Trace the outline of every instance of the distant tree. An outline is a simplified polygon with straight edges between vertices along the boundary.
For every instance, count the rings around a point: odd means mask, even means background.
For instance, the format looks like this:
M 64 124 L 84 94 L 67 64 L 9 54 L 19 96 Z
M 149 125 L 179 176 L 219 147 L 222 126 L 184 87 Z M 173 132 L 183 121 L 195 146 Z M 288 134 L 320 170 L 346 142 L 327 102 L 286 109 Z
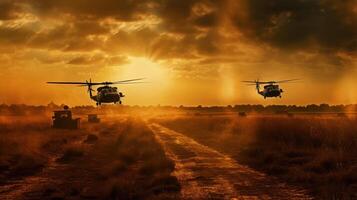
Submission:
M 330 106 L 329 105 L 324 103 L 325 104 L 320 104 L 319 108 L 320 106 L 319 111 L 322 112 L 327 112 L 331 110 L 329 110 Z
M 315 104 L 309 104 L 311 105 L 307 105 L 306 109 L 308 109 L 305 111 L 312 112 L 318 112 L 319 110 L 319 106 Z

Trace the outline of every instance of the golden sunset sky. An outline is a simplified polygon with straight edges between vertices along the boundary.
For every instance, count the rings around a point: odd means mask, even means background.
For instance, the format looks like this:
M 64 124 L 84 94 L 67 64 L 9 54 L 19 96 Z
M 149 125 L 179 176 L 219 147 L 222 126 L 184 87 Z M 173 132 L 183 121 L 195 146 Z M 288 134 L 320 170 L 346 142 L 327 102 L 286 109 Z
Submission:
M 194 105 L 261 104 L 304 104 L 319 103 L 342 104 L 357 103 L 357 0 L 192 0 L 0 0 L 0 103 L 46 104 L 52 101 L 71 105 L 94 104 L 88 97 L 86 89 L 77 87 L 46 85 L 46 81 L 84 81 L 90 78 L 94 81 L 112 81 L 145 77 L 149 83 L 133 85 L 120 85 L 119 87 L 126 96 L 122 103 L 132 105 Z M 246 86 L 241 80 L 257 80 L 273 80 L 297 78 L 304 79 L 298 83 L 281 85 L 284 91 L 282 99 L 264 99 L 256 93 L 254 86 Z

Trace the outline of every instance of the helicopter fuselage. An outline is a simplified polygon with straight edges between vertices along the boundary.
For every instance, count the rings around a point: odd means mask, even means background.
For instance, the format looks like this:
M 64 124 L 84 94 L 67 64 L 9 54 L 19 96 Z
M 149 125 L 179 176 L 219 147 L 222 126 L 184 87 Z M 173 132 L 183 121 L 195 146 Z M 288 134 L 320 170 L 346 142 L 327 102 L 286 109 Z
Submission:
M 99 87 L 97 90 L 97 95 L 92 95 L 90 92 L 90 96 L 92 100 L 96 101 L 97 105 L 101 105 L 103 103 L 120 103 L 121 105 L 121 97 L 125 97 L 124 96 L 120 91 L 119 93 L 116 87 L 104 86 L 103 87 Z
M 264 90 L 260 91 L 258 89 L 258 93 L 264 97 L 264 98 L 271 97 L 280 97 L 281 99 L 281 93 L 284 91 L 278 87 L 280 86 L 278 85 L 269 84 L 264 86 Z
M 284 83 L 296 81 L 300 80 L 302 79 L 287 79 L 289 80 L 271 81 L 261 81 L 257 80 L 249 81 L 241 81 L 248 84 L 246 85 L 255 85 L 256 87 L 257 93 L 263 96 L 264 98 L 264 99 L 268 97 L 280 97 L 281 99 L 281 95 L 283 92 L 283 90 L 279 88 L 278 82 L 279 83 Z M 260 86 L 263 85 L 264 89 L 262 90 L 260 90 Z

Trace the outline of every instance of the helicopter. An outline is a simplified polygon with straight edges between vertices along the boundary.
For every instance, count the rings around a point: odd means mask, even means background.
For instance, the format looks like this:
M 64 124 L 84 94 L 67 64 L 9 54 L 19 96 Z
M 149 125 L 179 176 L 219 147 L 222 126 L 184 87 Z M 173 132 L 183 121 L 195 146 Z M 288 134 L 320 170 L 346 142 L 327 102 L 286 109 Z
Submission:
M 143 83 L 141 82 L 137 82 L 142 80 L 145 78 L 138 78 L 136 79 L 132 79 L 124 80 L 113 82 L 92 82 L 91 79 L 89 81 L 81 82 L 47 82 L 47 84 L 55 84 L 70 85 L 87 86 L 88 88 L 88 92 L 90 96 L 91 99 L 95 101 L 97 106 L 101 105 L 103 103 L 111 103 L 118 104 L 116 103 L 122 104 L 121 98 L 125 97 L 122 92 L 118 92 L 118 88 L 110 86 L 110 85 L 123 84 L 130 84 Z M 94 86 L 101 86 L 97 88 L 97 95 L 92 95 L 95 90 L 91 87 Z
M 296 81 L 301 79 L 289 79 L 289 80 L 271 81 L 261 81 L 257 80 L 251 81 L 243 81 L 241 82 L 248 83 L 247 85 L 255 85 L 258 93 L 264 97 L 265 100 L 267 97 L 277 97 L 281 98 L 282 97 L 281 95 L 283 92 L 284 91 L 280 88 L 279 87 L 278 83 L 284 83 Z M 264 85 L 263 88 L 265 89 L 261 90 L 260 89 L 260 85 Z

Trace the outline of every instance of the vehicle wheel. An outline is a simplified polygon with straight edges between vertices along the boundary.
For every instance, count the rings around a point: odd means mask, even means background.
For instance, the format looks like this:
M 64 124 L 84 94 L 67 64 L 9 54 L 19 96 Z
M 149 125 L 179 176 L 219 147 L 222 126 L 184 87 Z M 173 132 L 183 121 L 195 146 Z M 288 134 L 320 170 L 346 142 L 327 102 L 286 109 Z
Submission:
M 119 101 L 119 104 L 122 104 L 122 101 Z

